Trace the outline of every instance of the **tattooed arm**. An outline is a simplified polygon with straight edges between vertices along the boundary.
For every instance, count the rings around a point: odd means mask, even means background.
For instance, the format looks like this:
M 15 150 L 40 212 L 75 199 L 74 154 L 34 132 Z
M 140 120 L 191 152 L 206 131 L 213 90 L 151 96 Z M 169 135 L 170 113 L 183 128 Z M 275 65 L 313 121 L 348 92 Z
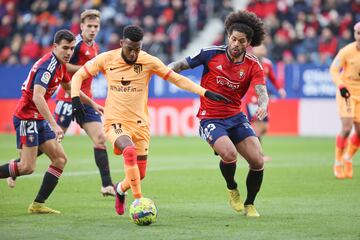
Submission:
M 187 61 L 185 60 L 187 59 L 183 59 L 183 60 L 176 61 L 169 64 L 168 67 L 172 69 L 173 71 L 178 73 L 182 71 L 183 70 L 189 69 L 190 67 Z
M 256 93 L 258 96 L 258 108 L 256 112 L 256 115 L 259 120 L 263 120 L 267 115 L 267 110 L 269 99 L 267 92 L 266 85 L 256 85 L 255 87 Z

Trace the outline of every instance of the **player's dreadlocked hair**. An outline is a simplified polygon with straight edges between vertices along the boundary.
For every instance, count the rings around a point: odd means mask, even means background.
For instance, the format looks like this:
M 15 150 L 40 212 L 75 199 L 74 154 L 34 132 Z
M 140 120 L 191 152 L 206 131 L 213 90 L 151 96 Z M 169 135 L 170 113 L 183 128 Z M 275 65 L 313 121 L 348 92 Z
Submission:
M 142 29 L 138 26 L 134 25 L 128 25 L 130 26 L 126 26 L 123 31 L 123 38 L 125 39 L 127 38 L 134 42 L 142 41 L 144 33 Z
M 225 20 L 225 29 L 228 35 L 234 31 L 238 31 L 246 34 L 248 41 L 251 41 L 251 46 L 256 46 L 260 45 L 265 35 L 264 23 L 254 13 L 242 10 L 230 13 Z

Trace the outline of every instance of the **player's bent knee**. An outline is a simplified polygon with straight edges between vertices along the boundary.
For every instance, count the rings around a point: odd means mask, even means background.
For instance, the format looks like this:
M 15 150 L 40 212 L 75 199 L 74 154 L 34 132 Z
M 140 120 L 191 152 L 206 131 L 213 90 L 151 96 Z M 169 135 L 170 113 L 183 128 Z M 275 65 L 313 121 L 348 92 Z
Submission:
M 258 170 L 263 169 L 264 165 L 264 161 L 263 156 L 262 156 L 255 158 L 251 161 L 250 161 L 249 165 L 251 169 L 256 170 Z
M 126 165 L 132 166 L 136 164 L 137 162 L 137 154 L 134 146 L 127 146 L 123 151 L 124 160 Z
M 19 170 L 20 175 L 28 175 L 32 174 L 35 170 L 35 167 L 33 166 L 27 165 L 23 165 L 25 166 L 22 166 Z
M 54 164 L 57 167 L 61 169 L 63 169 L 64 168 L 66 164 L 68 159 L 66 155 L 65 154 L 60 156 L 59 156 L 55 159 Z
M 235 151 L 228 151 L 220 155 L 221 156 L 223 161 L 226 162 L 232 162 L 237 159 L 237 152 Z
M 97 140 L 96 145 L 100 147 L 101 148 L 105 149 L 106 147 L 106 139 L 105 134 L 101 133 L 103 134 L 100 134 L 97 138 Z

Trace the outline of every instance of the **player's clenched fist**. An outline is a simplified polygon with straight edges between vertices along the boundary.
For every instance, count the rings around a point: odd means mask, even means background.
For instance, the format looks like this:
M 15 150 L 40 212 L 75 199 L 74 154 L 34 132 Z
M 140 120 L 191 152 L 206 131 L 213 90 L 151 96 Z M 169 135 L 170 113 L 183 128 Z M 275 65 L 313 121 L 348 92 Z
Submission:
M 72 98 L 72 103 L 73 119 L 75 119 L 78 124 L 82 127 L 83 124 L 85 120 L 85 112 L 84 107 L 80 100 L 80 97 L 77 96 Z

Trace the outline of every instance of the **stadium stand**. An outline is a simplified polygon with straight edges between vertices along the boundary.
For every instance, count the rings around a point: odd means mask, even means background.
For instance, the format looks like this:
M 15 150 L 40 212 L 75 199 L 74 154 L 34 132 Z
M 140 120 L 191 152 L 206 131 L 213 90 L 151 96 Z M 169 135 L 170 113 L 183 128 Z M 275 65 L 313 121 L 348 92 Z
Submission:
M 313 0 L 315 1 L 301 0 L 288 1 L 284 0 L 264 0 L 258 1 L 252 0 L 248 3 L 247 10 L 255 12 L 259 16 L 264 19 L 271 37 L 266 39 L 266 43 L 270 51 L 269 58 L 276 62 L 283 61 L 286 63 L 292 63 L 296 62 L 300 63 L 329 64 L 339 49 L 353 40 L 352 35 L 352 27 L 354 23 L 360 20 L 360 2 L 356 0 Z
M 73 1 L 65 0 L 51 0 L 47 1 L 39 0 L 0 0 L 0 64 L 30 64 L 49 50 L 53 34 L 61 28 L 68 28 L 75 34 L 79 33 L 79 16 L 82 10 L 89 8 L 99 9 L 102 13 L 102 28 L 97 40 L 101 47 L 101 51 L 109 50 L 117 47 L 123 27 L 128 24 L 140 24 L 145 30 L 145 35 L 143 49 L 158 56 L 165 62 L 170 62 L 175 54 L 183 50 L 204 26 L 206 21 L 211 17 L 223 15 L 229 1 L 203 0 L 146 0 L 142 1 L 138 0 L 77 0 Z

